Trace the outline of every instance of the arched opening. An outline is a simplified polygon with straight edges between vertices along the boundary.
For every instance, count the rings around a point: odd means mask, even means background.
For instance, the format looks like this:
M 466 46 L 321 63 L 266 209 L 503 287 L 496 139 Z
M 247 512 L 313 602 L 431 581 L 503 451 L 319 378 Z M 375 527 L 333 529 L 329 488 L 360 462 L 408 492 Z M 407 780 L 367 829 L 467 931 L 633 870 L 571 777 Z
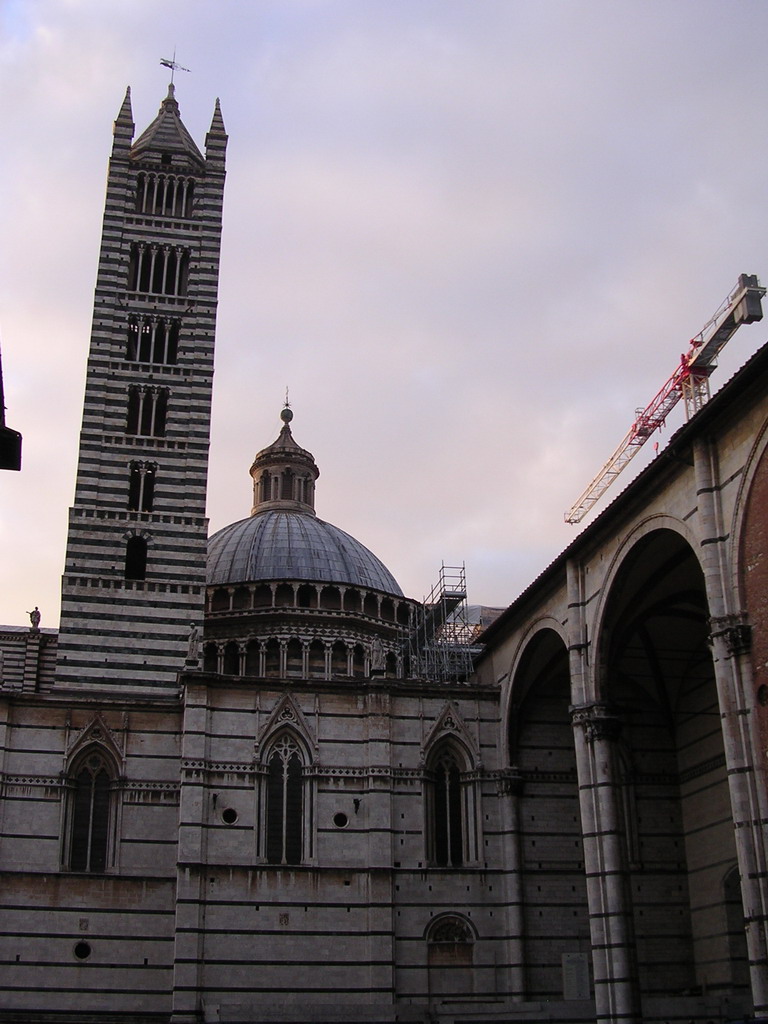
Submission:
M 426 803 L 428 858 L 433 865 L 441 867 L 459 867 L 465 863 L 466 831 L 465 810 L 461 774 L 466 768 L 463 758 L 453 743 L 441 743 L 430 755 L 427 762 L 427 799 Z
M 380 603 L 380 615 L 382 619 L 393 623 L 395 618 L 394 605 L 390 598 L 384 597 Z
M 362 646 L 358 644 L 353 647 L 353 659 L 352 672 L 354 676 L 360 678 L 365 674 L 365 652 Z
M 320 597 L 320 607 L 325 609 L 334 610 L 341 610 L 341 596 L 339 590 L 334 587 L 324 587 L 321 592 Z
M 369 616 L 378 617 L 378 599 L 375 594 L 368 592 L 365 596 L 363 603 L 363 613 Z
M 210 602 L 211 612 L 229 611 L 231 599 L 229 591 L 225 588 L 219 588 L 213 592 Z
M 474 935 L 470 926 L 465 920 L 457 915 L 442 915 L 432 923 L 427 935 L 428 983 L 430 997 L 458 997 L 473 993 L 473 953 Z
M 247 587 L 239 587 L 235 589 L 232 599 L 232 606 L 233 610 L 246 610 L 250 608 L 250 593 Z
M 362 608 L 362 599 L 359 591 L 353 588 L 348 588 L 344 594 L 344 610 L 359 613 Z
M 298 586 L 297 597 L 297 603 L 298 607 L 308 609 L 317 607 L 317 591 L 315 586 L 307 584 Z
M 239 675 L 239 667 L 240 657 L 238 643 L 231 641 L 226 644 L 224 651 L 223 673 L 229 675 Z
M 265 673 L 267 677 L 273 678 L 280 676 L 280 647 L 279 643 L 276 639 L 272 638 L 267 641 L 265 653 Z
M 333 676 L 344 676 L 348 675 L 348 668 L 347 645 L 338 640 L 332 647 L 331 670 Z
M 304 759 L 300 745 L 290 733 L 283 733 L 272 745 L 267 757 L 265 828 L 266 835 L 265 850 L 267 862 L 273 864 L 299 864 L 303 860 L 304 846 L 304 786 L 303 773 Z
M 214 673 L 218 672 L 218 651 L 217 646 L 214 642 L 205 643 L 204 650 L 204 654 L 203 663 L 204 671 Z
M 133 536 L 127 539 L 125 559 L 125 579 L 137 581 L 145 580 L 147 569 L 147 555 L 148 545 L 145 537 Z
M 301 642 L 296 638 L 291 638 L 288 642 L 286 650 L 286 668 L 287 674 L 295 677 L 303 674 L 303 650 Z
M 261 585 L 256 588 L 253 598 L 253 607 L 256 608 L 272 607 L 272 588 L 268 585 Z
M 275 607 L 295 607 L 295 592 L 293 586 L 282 583 L 277 585 L 275 592 Z
M 516 797 L 516 858 L 521 880 L 526 999 L 562 998 L 562 955 L 577 953 L 590 946 L 589 921 L 574 740 L 569 709 L 571 702 L 568 654 L 563 640 L 554 629 L 542 629 L 531 638 L 520 659 L 512 681 L 512 701 L 508 723 L 510 764 L 521 776 L 521 786 Z
M 397 604 L 397 611 L 396 618 L 398 624 L 406 626 L 409 625 L 409 610 L 408 605 L 402 601 Z
M 321 678 L 325 676 L 325 645 L 320 640 L 315 640 L 310 644 L 309 653 L 309 674 L 314 677 L 319 677 Z
M 249 676 L 259 676 L 261 672 L 260 665 L 260 646 L 258 641 L 254 640 L 250 640 L 247 645 L 246 651 L 245 674 Z
M 109 852 L 112 778 L 114 773 L 111 765 L 99 748 L 93 748 L 80 758 L 70 774 L 69 839 L 68 864 L 72 871 L 102 873 L 107 867 Z
M 741 901 L 729 901 L 723 887 L 723 865 L 737 861 L 712 653 L 708 643 L 709 613 L 702 570 L 687 541 L 671 530 L 657 530 L 643 537 L 627 555 L 609 592 L 601 639 L 604 695 L 622 724 L 619 766 L 626 854 L 632 873 L 631 897 L 640 989 L 643 996 L 670 995 L 706 990 L 743 999 L 744 959 L 733 957 L 734 915 Z
M 286 500 L 294 500 L 294 474 L 292 470 L 287 469 L 283 471 L 281 479 L 281 499 Z
M 385 672 L 386 676 L 392 678 L 397 676 L 398 669 L 397 656 L 395 653 L 391 652 L 386 655 L 385 662 L 386 667 Z

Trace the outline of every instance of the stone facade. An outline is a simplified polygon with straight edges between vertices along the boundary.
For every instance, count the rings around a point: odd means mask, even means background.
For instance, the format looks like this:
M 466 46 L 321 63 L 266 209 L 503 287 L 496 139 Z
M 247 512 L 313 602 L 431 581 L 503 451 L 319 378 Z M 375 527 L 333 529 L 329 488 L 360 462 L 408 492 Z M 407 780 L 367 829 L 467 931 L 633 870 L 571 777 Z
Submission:
M 474 675 L 428 676 L 409 641 L 425 608 L 403 595 L 389 571 L 355 539 L 315 517 L 315 459 L 293 440 L 287 406 L 279 438 L 254 460 L 252 515 L 211 537 L 206 582 L 204 495 L 225 138 L 217 106 L 203 158 L 185 131 L 171 93 L 154 123 L 135 143 L 128 99 L 116 122 L 81 440 L 81 459 L 67 555 L 61 631 L 0 627 L 0 988 L 0 1021 L 194 1022 L 589 1021 L 605 1024 L 726 1019 L 768 1008 L 765 753 L 767 742 L 765 510 L 768 491 L 768 348 L 763 350 L 673 438 L 661 454 L 486 631 Z M 161 291 L 171 272 L 188 275 L 185 302 Z M 166 437 L 150 432 L 156 412 L 166 416 Z

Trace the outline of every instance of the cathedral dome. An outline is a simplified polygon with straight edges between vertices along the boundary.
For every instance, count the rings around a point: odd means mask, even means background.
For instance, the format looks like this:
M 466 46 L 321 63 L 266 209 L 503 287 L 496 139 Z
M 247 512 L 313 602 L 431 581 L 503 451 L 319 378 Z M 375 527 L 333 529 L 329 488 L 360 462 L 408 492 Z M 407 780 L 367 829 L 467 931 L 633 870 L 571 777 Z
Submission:
M 314 514 L 297 510 L 272 510 L 261 511 L 214 534 L 209 541 L 208 568 L 208 585 L 216 585 L 285 579 L 353 585 L 401 596 L 402 592 L 394 577 L 378 558 L 360 542 L 342 530 L 317 518 Z
M 282 428 L 275 442 L 257 454 L 251 467 L 254 498 L 251 516 L 218 531 L 209 539 L 207 583 L 212 586 L 279 580 L 298 580 L 360 587 L 402 597 L 402 591 L 393 576 L 380 560 L 360 542 L 342 530 L 316 517 L 314 506 L 314 486 L 319 473 L 312 454 L 299 446 L 293 438 L 290 427 L 293 414 L 287 404 L 281 413 Z

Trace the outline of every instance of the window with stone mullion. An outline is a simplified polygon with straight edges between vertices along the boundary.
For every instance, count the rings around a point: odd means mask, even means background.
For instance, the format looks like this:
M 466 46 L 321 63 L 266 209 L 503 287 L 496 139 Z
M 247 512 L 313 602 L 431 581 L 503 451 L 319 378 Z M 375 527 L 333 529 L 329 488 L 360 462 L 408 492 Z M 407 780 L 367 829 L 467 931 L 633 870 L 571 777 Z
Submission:
M 302 760 L 298 747 L 290 738 L 286 737 L 279 741 L 268 761 L 266 823 L 266 857 L 270 864 L 296 864 L 302 861 L 303 813 L 303 799 Z

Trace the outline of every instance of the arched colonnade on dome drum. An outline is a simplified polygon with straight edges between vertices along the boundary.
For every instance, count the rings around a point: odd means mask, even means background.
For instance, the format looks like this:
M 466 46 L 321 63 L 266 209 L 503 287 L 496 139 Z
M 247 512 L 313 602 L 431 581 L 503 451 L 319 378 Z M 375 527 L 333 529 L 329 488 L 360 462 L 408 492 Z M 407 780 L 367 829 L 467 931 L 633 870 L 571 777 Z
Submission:
M 731 533 L 721 544 L 701 542 L 719 531 L 712 487 L 707 492 L 707 451 L 697 453 L 698 533 L 670 515 L 650 515 L 607 541 L 601 553 L 564 561 L 559 593 L 539 602 L 537 614 L 521 615 L 513 643 L 498 644 L 493 668 L 502 683 L 508 880 L 511 911 L 508 957 L 511 986 L 521 1000 L 555 1000 L 594 995 L 597 1022 L 667 1020 L 671 998 L 713 998 L 728 1016 L 764 1011 L 768 1000 L 766 950 L 766 800 L 761 717 L 760 678 L 753 678 L 751 636 L 761 630 L 765 589 L 745 586 L 748 564 L 762 565 L 755 523 L 763 490 L 768 494 L 768 456 L 756 457 L 744 479 Z M 504 651 L 506 671 L 500 674 L 499 651 Z

